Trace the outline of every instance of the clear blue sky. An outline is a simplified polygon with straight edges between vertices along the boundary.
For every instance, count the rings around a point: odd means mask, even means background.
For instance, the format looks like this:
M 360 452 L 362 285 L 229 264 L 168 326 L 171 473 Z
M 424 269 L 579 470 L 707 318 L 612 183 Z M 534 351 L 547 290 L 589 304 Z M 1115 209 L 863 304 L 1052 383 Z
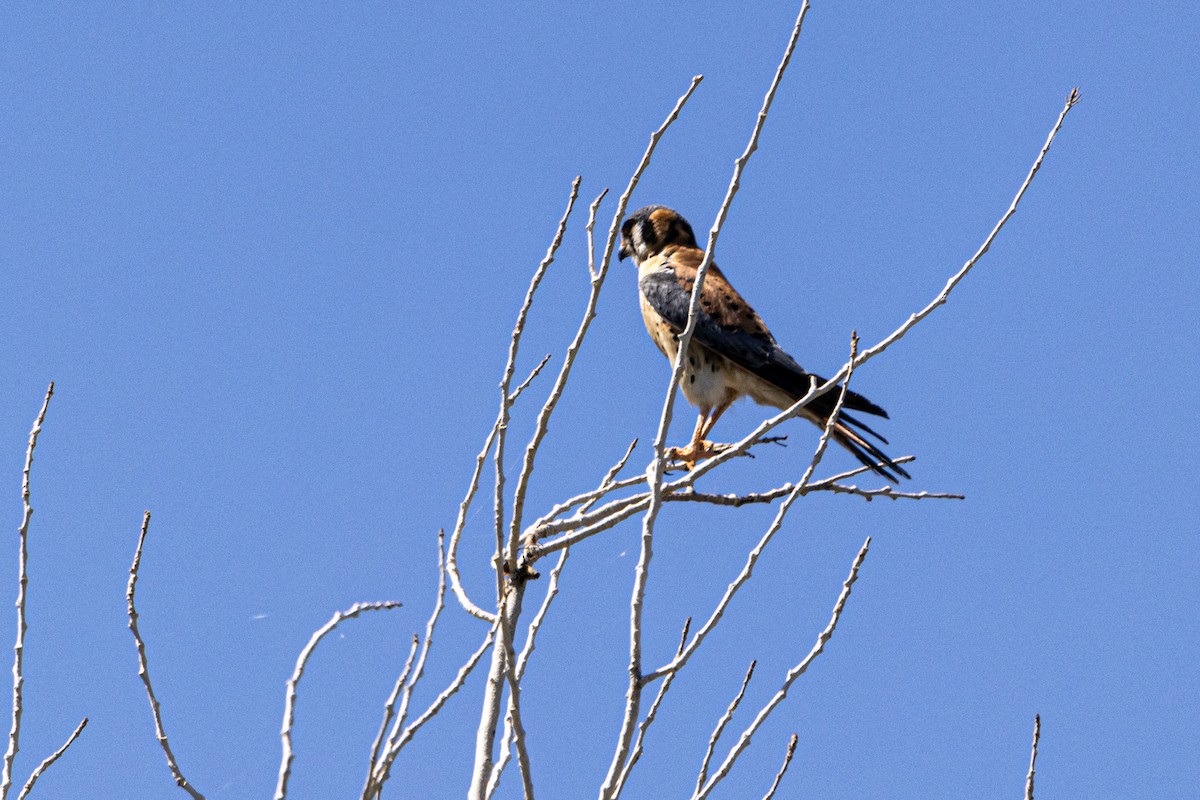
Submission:
M 436 528 L 451 525 L 476 452 L 495 413 L 496 387 L 515 310 L 579 173 L 585 199 L 624 186 L 652 131 L 696 72 L 707 76 L 634 195 L 632 207 L 663 202 L 708 229 L 797 12 L 790 4 L 711 4 L 708 8 L 622 3 L 495 8 L 473 4 L 237 4 L 7 5 L 0 15 L 0 442 L 1 528 L 17 530 L 24 442 L 48 381 L 58 384 L 35 464 L 24 721 L 19 781 L 88 714 L 89 730 L 39 784 L 35 797 L 178 797 L 157 746 L 125 618 L 123 590 L 143 508 L 154 511 L 138 602 L 169 734 L 187 776 L 211 798 L 266 797 L 275 784 L 285 680 L 311 631 L 354 601 L 399 598 L 406 609 L 350 622 L 315 655 L 299 703 L 293 797 L 356 797 L 383 700 L 432 601 Z M 816 3 L 720 242 L 717 260 L 805 367 L 830 372 L 843 362 L 851 328 L 872 344 L 933 297 L 1005 210 L 1072 85 L 1084 93 L 1016 217 L 949 305 L 856 376 L 856 387 L 889 409 L 892 452 L 917 454 L 911 487 L 966 493 L 961 504 L 812 498 L 799 505 L 722 632 L 674 687 L 629 796 L 676 797 L 691 781 L 709 730 L 753 656 L 760 666 L 746 705 L 761 704 L 822 628 L 854 553 L 868 533 L 875 542 L 835 640 L 754 742 L 724 796 L 761 796 L 793 730 L 801 743 L 781 796 L 1016 798 L 1022 790 L 1034 712 L 1043 714 L 1039 797 L 1195 797 L 1200 783 L 1197 507 L 1197 224 L 1200 208 L 1195 4 L 1012 3 Z M 528 678 L 525 716 L 542 797 L 593 797 L 612 750 L 625 678 L 627 601 L 636 554 L 636 526 L 628 525 L 578 547 Z M 629 263 L 616 264 L 529 499 L 534 512 L 596 480 L 633 437 L 652 438 L 668 370 L 642 330 Z M 662 518 L 648 608 L 650 661 L 667 656 L 684 616 L 706 614 L 770 518 L 765 508 L 694 515 L 672 506 Z M 398 762 L 391 797 L 461 797 L 466 789 L 480 675 Z M 582 220 L 577 218 L 535 310 L 521 370 L 552 351 L 558 364 L 586 297 Z M 712 490 L 763 488 L 798 477 L 817 431 L 793 422 L 790 445 L 738 466 Z M 426 700 L 482 636 L 481 624 L 449 607 L 419 700 Z M 472 591 L 487 593 L 488 511 L 473 517 L 463 558 Z M 748 430 L 764 412 L 744 404 L 719 423 L 720 438 Z M 15 596 L 16 540 L 0 550 L 0 596 Z M 512 441 L 524 442 L 538 383 L 522 402 Z

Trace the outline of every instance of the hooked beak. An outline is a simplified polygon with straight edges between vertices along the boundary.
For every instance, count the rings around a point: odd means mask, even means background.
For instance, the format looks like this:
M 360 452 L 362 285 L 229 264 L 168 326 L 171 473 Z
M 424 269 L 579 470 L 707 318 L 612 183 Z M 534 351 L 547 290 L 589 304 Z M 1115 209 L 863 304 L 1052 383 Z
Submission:
M 622 242 L 618 252 L 618 257 L 619 261 L 624 261 L 628 257 L 632 255 L 632 251 L 627 242 Z

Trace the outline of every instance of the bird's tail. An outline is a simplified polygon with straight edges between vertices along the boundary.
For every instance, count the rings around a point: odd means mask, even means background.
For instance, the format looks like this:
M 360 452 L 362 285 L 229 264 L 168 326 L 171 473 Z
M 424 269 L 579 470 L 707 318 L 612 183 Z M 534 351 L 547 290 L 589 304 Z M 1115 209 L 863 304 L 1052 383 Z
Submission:
M 843 408 L 832 431 L 832 438 L 851 453 L 865 466 L 890 481 L 898 483 L 898 477 L 911 478 L 910 474 L 883 452 L 868 436 L 873 437 L 886 446 L 888 440 L 857 418 L 846 412 L 846 408 L 863 411 L 887 418 L 886 412 L 862 396 L 847 390 Z M 836 405 L 838 390 L 833 390 L 813 400 L 807 407 L 822 426 L 826 425 Z

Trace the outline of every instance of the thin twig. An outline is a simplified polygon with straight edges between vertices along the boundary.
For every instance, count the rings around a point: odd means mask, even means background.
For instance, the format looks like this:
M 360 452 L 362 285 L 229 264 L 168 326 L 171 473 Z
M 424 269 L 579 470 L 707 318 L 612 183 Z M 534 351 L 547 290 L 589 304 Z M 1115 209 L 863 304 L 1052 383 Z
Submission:
M 26 615 L 28 544 L 28 529 L 33 510 L 31 504 L 30 475 L 37 442 L 54 388 L 54 383 L 50 382 L 41 408 L 30 431 L 22 476 L 22 494 L 23 514 L 19 532 L 18 592 L 16 601 L 17 629 L 14 647 L 12 722 L 0 782 L 0 800 L 6 797 L 11 786 L 13 761 L 18 750 L 21 721 L 23 710 L 23 662 L 24 638 L 27 630 Z
M 540 373 L 552 357 L 552 354 L 547 354 L 531 372 L 529 376 L 519 385 L 513 390 L 509 396 L 511 401 L 514 403 Z
M 1040 736 L 1040 714 L 1035 715 L 1035 722 L 1031 750 L 1030 762 L 1025 791 L 1025 800 L 1034 800 L 1034 789 L 1035 767 L 1038 749 L 1038 745 Z
M 25 800 L 39 778 L 53 763 L 59 759 L 81 734 L 88 722 L 88 718 L 84 717 L 66 742 L 56 751 L 41 762 L 31 775 L 18 796 L 18 800 Z
M 389 778 L 392 765 L 401 750 L 429 720 L 437 715 L 445 704 L 465 683 L 467 679 L 494 641 L 499 622 L 496 622 L 489 630 L 483 642 L 461 667 L 453 680 L 435 699 L 426 710 L 409 725 L 395 743 L 387 748 L 377 768 L 372 798 L 378 798 L 384 785 Z
M 160 704 L 154 692 L 151 682 L 145 645 L 138 628 L 138 616 L 135 606 L 135 595 L 141 560 L 151 515 L 147 509 L 144 513 L 141 529 L 130 572 L 126 595 L 129 626 L 135 640 L 139 664 L 139 674 L 145 686 L 155 725 L 156 737 L 165 755 L 168 765 L 176 784 L 187 792 L 196 800 L 203 800 L 203 795 L 183 776 L 169 743 L 162 719 Z
M 709 766 L 716 746 L 723 731 L 732 718 L 744 696 L 756 666 L 756 660 L 751 660 L 739 690 L 717 723 L 709 739 L 696 782 L 695 790 L 699 792 L 707 778 Z
M 412 639 L 409 653 L 402 671 L 397 679 L 385 704 L 384 718 L 371 748 L 367 774 L 362 794 L 362 800 L 367 800 L 372 789 L 374 774 L 378 761 L 378 757 L 388 731 L 389 726 L 394 716 L 395 705 L 402 689 L 410 674 L 421 638 L 414 632 Z
M 406 722 L 411 699 L 417 685 L 424 675 L 424 669 L 432 646 L 435 629 L 444 604 L 445 588 L 445 557 L 443 531 L 439 529 L 438 536 L 438 558 L 439 580 L 434 606 L 427 622 L 420 653 L 413 671 L 402 692 L 400 704 L 389 740 L 389 747 Z
M 786 752 L 784 761 L 771 786 L 768 791 L 764 796 L 763 800 L 772 800 L 787 770 L 794 755 L 798 741 L 798 735 L 794 732 L 790 739 Z
M 394 609 L 402 606 L 399 601 L 358 602 L 345 611 L 336 612 L 327 623 L 315 631 L 307 644 L 299 655 L 292 675 L 287 682 L 286 689 L 285 709 L 281 729 L 282 755 L 276 791 L 274 796 L 275 800 L 285 800 L 294 756 L 291 737 L 295 718 L 295 707 L 298 695 L 298 684 L 302 677 L 308 661 L 320 641 L 337 627 L 343 621 L 354 618 L 365 612 Z
M 640 759 L 643 753 L 643 744 L 648 728 L 654 723 L 659 708 L 673 681 L 674 674 L 663 681 L 655 698 L 644 720 L 639 724 L 637 737 L 628 760 L 621 774 L 614 792 L 614 799 L 619 797 L 634 767 Z M 692 620 L 689 616 L 683 626 L 677 652 L 681 652 L 686 642 Z
M 780 689 L 762 708 L 751 724 L 745 729 L 716 772 L 702 787 L 693 794 L 692 800 L 703 800 L 727 775 L 741 753 L 745 750 L 754 734 L 776 707 L 782 702 L 791 686 L 799 676 L 803 674 L 824 649 L 835 630 L 861 566 L 867 554 L 871 540 L 868 536 L 856 557 L 832 613 L 829 623 L 819 635 L 812 649 L 796 666 L 789 670 Z

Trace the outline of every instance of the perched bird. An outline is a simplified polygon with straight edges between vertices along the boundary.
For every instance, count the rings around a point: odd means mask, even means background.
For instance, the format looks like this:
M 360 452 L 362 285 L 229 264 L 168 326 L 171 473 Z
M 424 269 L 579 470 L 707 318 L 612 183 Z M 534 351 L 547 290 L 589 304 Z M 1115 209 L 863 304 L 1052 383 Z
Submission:
M 720 450 L 706 439 L 719 417 L 739 398 L 747 395 L 759 404 L 786 409 L 809 391 L 812 378 L 823 384 L 824 379 L 806 372 L 777 342 L 759 316 L 727 280 L 716 264 L 711 264 L 702 287 L 696 325 L 680 385 L 685 396 L 700 411 L 692 442 L 685 448 L 672 448 L 669 456 L 690 466 Z M 679 335 L 686 325 L 691 295 L 697 272 L 705 254 L 698 245 L 689 222 L 672 209 L 655 205 L 639 209 L 622 223 L 619 259 L 632 257 L 638 268 L 641 308 L 645 324 L 656 346 L 673 363 L 677 355 Z M 889 480 L 911 476 L 866 437 L 873 436 L 885 445 L 888 441 L 846 411 L 862 412 L 886 418 L 888 413 L 858 393 L 847 390 L 842 410 L 831 436 L 862 463 Z M 818 426 L 824 427 L 833 411 L 838 393 L 832 390 L 810 402 L 800 413 Z

